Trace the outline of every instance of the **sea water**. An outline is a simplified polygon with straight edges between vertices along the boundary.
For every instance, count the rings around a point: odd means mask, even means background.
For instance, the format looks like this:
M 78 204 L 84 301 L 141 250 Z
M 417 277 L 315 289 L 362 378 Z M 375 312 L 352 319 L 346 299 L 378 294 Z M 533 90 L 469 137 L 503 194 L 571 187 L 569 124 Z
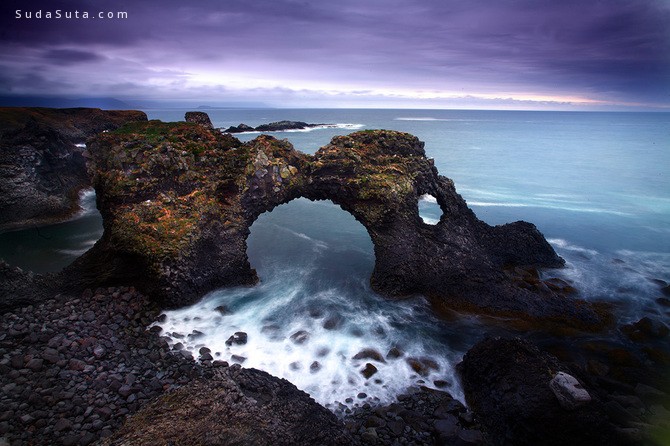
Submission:
M 433 158 L 440 173 L 453 179 L 457 189 L 479 217 L 491 225 L 525 219 L 536 224 L 567 263 L 566 268 L 544 273 L 571 281 L 584 299 L 618 302 L 620 323 L 663 313 L 657 301 L 662 281 L 670 282 L 670 177 L 665 173 L 670 162 L 670 113 L 604 113 L 419 110 L 257 110 L 207 109 L 216 128 L 245 123 L 252 126 L 279 120 L 295 120 L 339 125 L 335 127 L 272 133 L 278 138 L 286 138 L 299 150 L 312 154 L 336 135 L 360 129 L 382 128 L 410 132 L 426 143 L 426 155 Z M 168 312 L 166 323 L 160 324 L 173 343 L 182 342 L 197 358 L 200 347 L 209 347 L 215 359 L 241 363 L 286 378 L 335 410 L 369 402 L 389 402 L 410 386 L 419 384 L 443 388 L 462 396 L 452 368 L 466 350 L 489 330 L 474 317 L 448 321 L 436 320 L 422 296 L 399 301 L 385 299 L 370 290 L 369 279 L 374 263 L 372 244 L 363 226 L 334 204 L 299 199 L 264 214 L 253 224 L 248 242 L 248 255 L 261 280 L 257 287 L 216 290 L 191 307 Z M 433 197 L 423 196 L 418 205 L 425 222 L 436 223 L 441 214 Z M 146 110 L 151 119 L 181 120 L 186 110 Z M 2 255 L 23 233 L 2 234 Z M 239 330 L 248 334 L 248 343 L 227 345 L 228 338 Z M 367 380 L 360 372 L 370 362 L 378 371 Z M 402 358 L 385 358 L 393 347 L 403 352 Z M 252 133 L 235 135 L 246 141 L 258 136 Z M 84 230 L 86 243 L 93 238 Z M 380 355 L 371 360 L 370 350 Z

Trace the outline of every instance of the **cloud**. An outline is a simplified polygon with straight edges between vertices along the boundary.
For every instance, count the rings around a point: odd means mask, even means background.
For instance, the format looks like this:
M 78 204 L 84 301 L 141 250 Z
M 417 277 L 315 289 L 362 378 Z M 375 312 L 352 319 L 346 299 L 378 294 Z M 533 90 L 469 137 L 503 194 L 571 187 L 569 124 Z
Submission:
M 213 91 L 273 88 L 352 91 L 407 90 L 493 97 L 540 96 L 583 98 L 591 100 L 670 104 L 670 3 L 658 0 L 618 0 L 607 2 L 591 0 L 508 0 L 504 1 L 408 0 L 383 0 L 323 2 L 312 0 L 241 0 L 185 2 L 178 0 L 135 2 L 119 0 L 64 0 L 57 5 L 51 0 L 30 1 L 31 10 L 78 9 L 92 11 L 128 11 L 128 20 L 33 21 L 14 19 L 12 8 L 28 8 L 23 0 L 4 1 L 0 18 L 0 54 L 10 58 L 13 69 L 26 74 L 35 66 L 49 67 L 55 76 L 70 77 L 84 87 L 93 83 L 104 89 L 123 82 L 144 85 L 147 97 L 206 89 Z
M 47 61 L 51 61 L 57 65 L 68 65 L 105 60 L 103 59 L 105 58 L 93 52 L 88 51 L 65 49 L 52 49 L 46 51 L 42 54 L 42 58 Z

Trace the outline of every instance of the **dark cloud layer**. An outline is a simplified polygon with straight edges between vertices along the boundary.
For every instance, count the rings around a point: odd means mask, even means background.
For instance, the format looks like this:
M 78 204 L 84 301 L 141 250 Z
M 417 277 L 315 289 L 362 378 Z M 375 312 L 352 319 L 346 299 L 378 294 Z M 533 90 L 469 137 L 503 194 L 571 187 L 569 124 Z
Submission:
M 53 70 L 54 77 L 42 84 L 81 86 L 80 94 L 85 96 L 87 84 L 121 95 L 144 94 L 151 97 L 209 95 L 219 91 L 223 98 L 232 90 L 283 89 L 294 92 L 303 88 L 318 96 L 321 89 L 357 96 L 356 90 L 369 90 L 372 96 L 404 91 L 434 92 L 437 97 L 456 94 L 495 97 L 565 97 L 619 104 L 643 104 L 660 107 L 670 107 L 670 4 L 663 0 L 469 0 L 342 0 L 333 2 L 286 0 L 202 0 L 194 3 L 174 0 L 134 2 L 123 0 L 44 0 L 30 1 L 5 0 L 0 8 L 0 55 L 5 73 L 0 93 L 39 92 L 40 82 L 28 90 L 24 81 L 36 67 Z M 47 11 L 128 12 L 128 19 L 46 20 L 15 18 L 17 11 Z M 76 94 L 76 87 L 64 87 L 63 93 Z M 133 85 L 125 93 L 117 85 Z M 92 71 L 105 73 L 92 80 Z

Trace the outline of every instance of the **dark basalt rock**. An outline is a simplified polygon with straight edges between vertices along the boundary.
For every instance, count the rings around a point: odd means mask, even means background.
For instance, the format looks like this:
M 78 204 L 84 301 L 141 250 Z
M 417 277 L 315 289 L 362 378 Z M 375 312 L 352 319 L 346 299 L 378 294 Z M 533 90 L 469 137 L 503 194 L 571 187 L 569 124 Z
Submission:
M 87 174 L 84 148 L 76 147 L 75 143 L 84 143 L 89 137 L 106 130 L 113 130 L 128 122 L 146 120 L 146 114 L 138 111 L 109 111 L 82 108 L 68 109 L 20 108 L 2 107 L 0 111 L 0 230 L 56 222 L 67 218 L 78 210 L 78 191 L 91 185 Z
M 210 129 L 214 129 L 212 123 L 207 113 L 195 111 L 185 113 L 185 122 L 195 123 L 203 126 Z
M 603 445 L 620 444 L 624 439 L 618 436 L 605 411 L 602 403 L 595 398 L 588 403 L 571 410 L 563 408 L 549 385 L 557 372 L 572 373 L 568 368 L 553 357 L 541 351 L 530 342 L 518 339 L 486 339 L 469 350 L 457 368 L 460 374 L 467 402 L 474 411 L 487 434 L 489 444 L 504 445 Z
M 252 127 L 243 123 L 242 123 L 237 126 L 232 126 L 225 130 L 224 132 L 229 133 L 236 133 L 251 132 L 256 130 Z
M 36 275 L 30 272 L 24 271 L 17 267 L 12 267 L 4 261 L 0 259 L 0 314 L 15 308 L 36 303 L 48 297 L 53 291 L 57 282 L 56 278 L 52 275 Z
M 284 120 L 284 121 L 273 122 L 268 124 L 263 124 L 256 127 L 255 131 L 273 131 L 292 130 L 303 129 L 311 127 L 318 125 L 319 124 L 309 124 L 305 122 L 299 121 L 288 121 Z
M 300 121 L 289 121 L 286 120 L 282 121 L 274 122 L 267 124 L 263 124 L 254 128 L 243 123 L 236 126 L 232 126 L 225 130 L 226 133 L 239 133 L 255 131 L 260 132 L 270 132 L 290 130 L 299 130 L 317 127 L 326 125 L 328 124 L 311 124 Z
M 559 267 L 564 263 L 532 223 L 519 222 L 493 227 L 479 220 L 456 192 L 452 180 L 439 175 L 431 160 L 426 157 L 422 142 L 412 135 L 391 131 L 364 131 L 336 137 L 312 156 L 296 151 L 290 143 L 263 135 L 245 144 L 230 135 L 188 123 L 151 122 L 131 124 L 115 132 L 101 134 L 88 145 L 93 159 L 89 163 L 105 228 L 102 240 L 63 273 L 68 286 L 81 288 L 130 280 L 171 308 L 189 304 L 216 287 L 255 284 L 258 279 L 246 256 L 246 240 L 253 222 L 264 212 L 299 197 L 334 201 L 366 227 L 374 245 L 376 261 L 371 280 L 372 287 L 383 295 L 400 297 L 416 293 L 428 295 L 436 305 L 478 312 L 554 322 L 584 328 L 599 328 L 604 321 L 589 303 L 570 298 L 548 288 L 540 292 L 520 287 L 504 271 L 516 267 Z M 437 225 L 425 225 L 418 213 L 418 198 L 424 194 L 434 195 L 444 214 Z
M 213 377 L 207 380 L 197 381 L 165 395 L 144 407 L 104 444 L 110 446 L 131 444 L 136 445 L 148 444 L 211 445 L 347 445 L 359 443 L 346 432 L 342 423 L 329 411 L 287 381 L 253 369 L 242 369 L 237 366 L 226 368 L 217 368 Z

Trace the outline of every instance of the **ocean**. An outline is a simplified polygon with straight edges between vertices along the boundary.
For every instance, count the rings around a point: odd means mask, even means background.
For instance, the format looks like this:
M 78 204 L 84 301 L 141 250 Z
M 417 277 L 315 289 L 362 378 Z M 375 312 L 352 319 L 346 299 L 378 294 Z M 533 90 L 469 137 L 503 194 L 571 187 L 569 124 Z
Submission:
M 584 299 L 616 302 L 619 323 L 635 321 L 643 315 L 665 314 L 657 301 L 662 283 L 670 280 L 670 113 L 619 113 L 430 110 L 207 109 L 215 127 L 224 128 L 242 123 L 253 126 L 279 120 L 297 120 L 312 123 L 338 124 L 337 128 L 316 128 L 303 131 L 276 132 L 274 136 L 287 139 L 299 150 L 312 154 L 333 137 L 360 129 L 392 129 L 412 133 L 421 139 L 440 173 L 454 180 L 457 189 L 480 219 L 492 225 L 524 219 L 535 224 L 568 264 L 562 269 L 545 272 L 546 277 L 560 277 L 572 282 Z M 374 263 L 372 244 L 363 226 L 333 203 L 299 199 L 264 214 L 253 224 L 248 242 L 248 255 L 262 282 L 254 287 L 216 290 L 191 307 L 167 312 L 168 320 L 160 325 L 174 342 L 181 342 L 198 357 L 198 348 L 208 346 L 215 358 L 259 368 L 289 380 L 337 413 L 364 403 L 388 402 L 416 383 L 445 389 L 463 398 L 453 367 L 470 346 L 489 332 L 489 328 L 472 315 L 446 321 L 435 318 L 421 295 L 395 302 L 373 293 L 368 282 Z M 90 192 L 83 195 L 83 213 L 73 221 L 42 228 L 0 234 L 0 255 L 12 264 L 39 272 L 59 270 L 91 245 L 101 233 L 102 227 Z M 441 212 L 429 196 L 419 204 L 425 222 L 438 221 Z M 181 120 L 186 110 L 146 110 L 150 119 Z M 249 334 L 246 345 L 226 345 L 226 340 L 237 330 Z M 393 347 L 405 353 L 401 359 L 370 360 L 375 351 L 384 358 Z M 369 361 L 379 370 L 368 380 L 359 372 Z M 406 358 L 414 358 L 427 365 L 418 372 L 410 367 Z M 195 330 L 205 334 L 193 342 L 182 338 Z M 257 137 L 257 133 L 235 135 L 244 141 Z M 215 309 L 222 305 L 229 310 L 225 315 Z

